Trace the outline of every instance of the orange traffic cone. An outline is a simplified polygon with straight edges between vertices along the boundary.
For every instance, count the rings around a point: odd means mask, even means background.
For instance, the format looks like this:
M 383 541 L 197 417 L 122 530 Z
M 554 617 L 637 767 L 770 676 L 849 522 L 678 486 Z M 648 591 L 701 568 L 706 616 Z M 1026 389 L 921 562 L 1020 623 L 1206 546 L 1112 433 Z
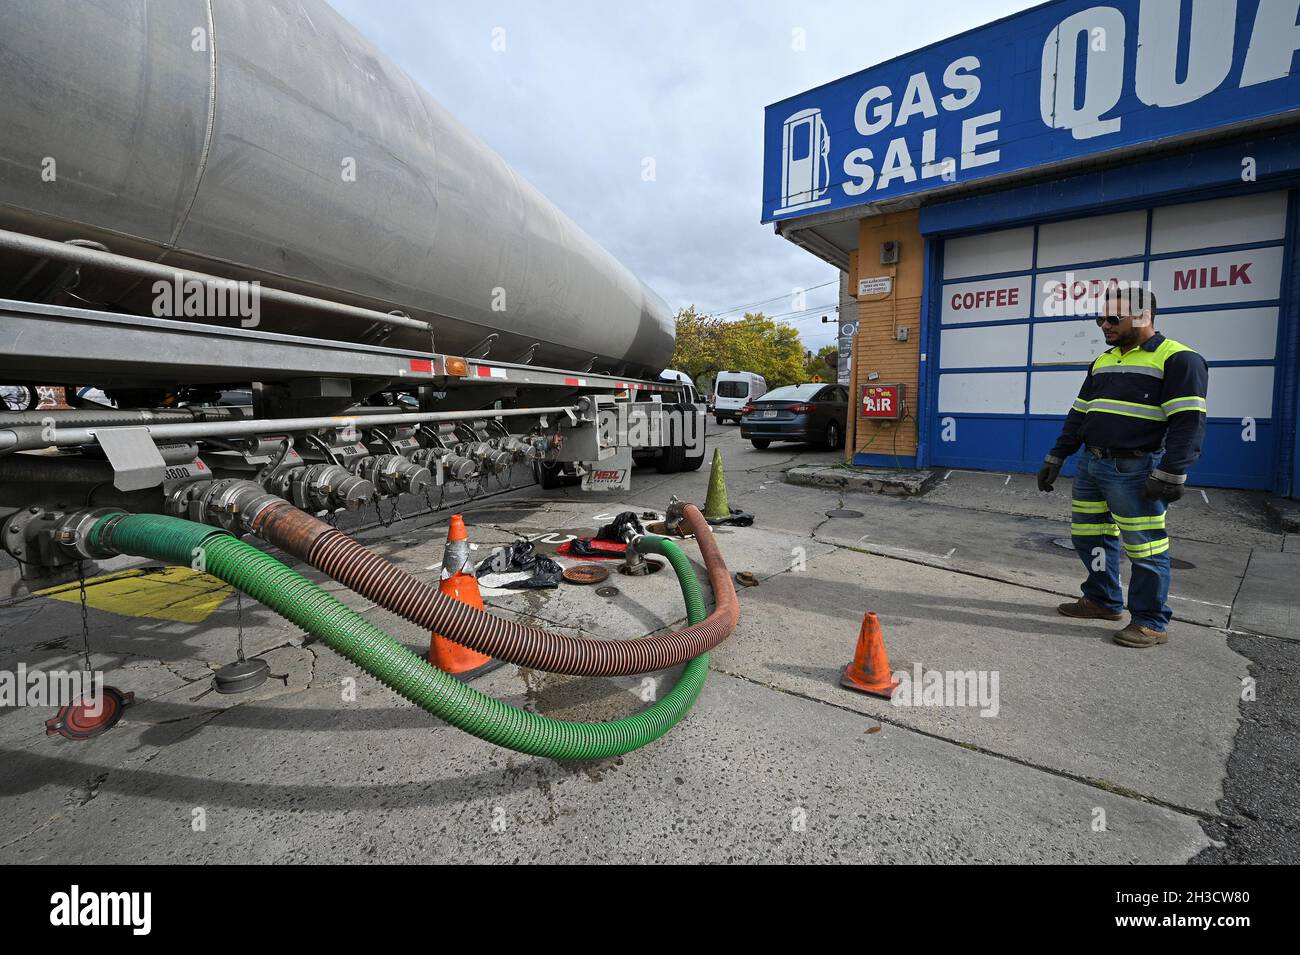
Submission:
M 462 516 L 458 514 L 451 517 L 444 555 L 439 592 L 481 610 L 484 606 L 470 557 L 468 535 Z M 492 658 L 432 632 L 429 663 L 450 674 L 469 679 L 495 667 Z
M 864 616 L 853 661 L 845 669 L 840 680 L 841 686 L 856 691 L 889 698 L 899 683 L 893 679 L 879 621 L 875 612 L 867 612 Z

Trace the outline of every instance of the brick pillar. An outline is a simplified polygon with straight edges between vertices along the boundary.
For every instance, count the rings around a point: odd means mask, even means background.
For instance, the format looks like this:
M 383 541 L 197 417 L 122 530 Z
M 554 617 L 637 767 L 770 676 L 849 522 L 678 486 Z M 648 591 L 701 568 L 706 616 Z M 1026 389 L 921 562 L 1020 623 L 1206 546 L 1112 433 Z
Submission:
M 849 426 L 853 452 L 913 458 L 917 450 L 917 412 L 922 293 L 924 278 L 924 243 L 919 231 L 919 213 L 913 210 L 865 218 L 860 221 L 858 254 L 853 262 L 851 289 L 856 298 L 859 279 L 889 275 L 893 280 L 889 294 L 860 296 L 857 302 L 859 329 L 854 341 L 850 417 L 855 421 Z M 862 385 L 870 380 L 882 383 L 897 382 L 904 384 L 908 418 L 901 422 L 880 422 L 858 418 L 858 403 Z M 881 244 L 887 241 L 898 242 L 899 256 L 897 265 L 880 265 Z M 908 328 L 908 340 L 897 341 L 898 328 Z M 869 379 L 873 371 L 878 377 Z

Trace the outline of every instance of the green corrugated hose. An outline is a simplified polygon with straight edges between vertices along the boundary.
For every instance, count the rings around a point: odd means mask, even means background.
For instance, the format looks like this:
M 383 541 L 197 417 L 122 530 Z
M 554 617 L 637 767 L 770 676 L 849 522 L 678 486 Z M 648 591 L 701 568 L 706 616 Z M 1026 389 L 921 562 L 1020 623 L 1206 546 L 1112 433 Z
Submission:
M 91 533 L 92 544 L 112 551 L 185 566 L 196 566 L 241 590 L 317 638 L 417 706 L 474 736 L 522 753 L 556 759 L 600 759 L 623 754 L 656 740 L 683 718 L 695 701 L 708 674 L 709 654 L 690 659 L 676 685 L 663 698 L 634 716 L 602 723 L 569 722 L 531 713 L 486 696 L 434 667 L 349 608 L 271 556 L 217 529 L 169 516 L 113 514 L 98 521 Z M 647 535 L 639 540 L 641 548 L 667 557 L 677 574 L 691 624 L 706 617 L 699 584 L 689 560 L 671 540 Z

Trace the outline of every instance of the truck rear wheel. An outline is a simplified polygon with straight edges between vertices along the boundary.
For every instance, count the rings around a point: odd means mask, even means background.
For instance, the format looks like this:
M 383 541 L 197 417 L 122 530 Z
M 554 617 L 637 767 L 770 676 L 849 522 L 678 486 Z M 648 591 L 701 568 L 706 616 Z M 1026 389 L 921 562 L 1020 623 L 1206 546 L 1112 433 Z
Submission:
M 757 449 L 762 450 L 768 448 L 770 444 L 770 440 L 766 439 L 751 439 L 751 444 Z
M 681 472 L 684 468 L 685 462 L 685 448 L 681 445 L 670 445 L 662 449 L 662 453 L 655 459 L 656 471 L 664 474 Z
M 562 466 L 556 463 L 539 462 L 534 462 L 534 476 L 537 483 L 542 489 L 547 490 L 558 488 L 564 484 L 564 475 Z

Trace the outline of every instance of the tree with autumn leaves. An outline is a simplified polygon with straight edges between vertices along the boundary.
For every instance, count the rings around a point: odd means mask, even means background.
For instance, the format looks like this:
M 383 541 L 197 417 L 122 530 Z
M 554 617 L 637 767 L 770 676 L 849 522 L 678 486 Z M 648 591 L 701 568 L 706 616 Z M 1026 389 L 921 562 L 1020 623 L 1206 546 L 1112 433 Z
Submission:
M 711 378 L 720 370 L 747 371 L 762 375 L 770 388 L 804 381 L 806 372 L 804 349 L 797 330 L 790 324 L 768 318 L 761 313 L 747 313 L 739 320 L 727 321 L 700 313 L 692 306 L 679 311 L 676 321 L 676 347 L 670 367 L 688 374 L 698 383 L 704 378 Z

